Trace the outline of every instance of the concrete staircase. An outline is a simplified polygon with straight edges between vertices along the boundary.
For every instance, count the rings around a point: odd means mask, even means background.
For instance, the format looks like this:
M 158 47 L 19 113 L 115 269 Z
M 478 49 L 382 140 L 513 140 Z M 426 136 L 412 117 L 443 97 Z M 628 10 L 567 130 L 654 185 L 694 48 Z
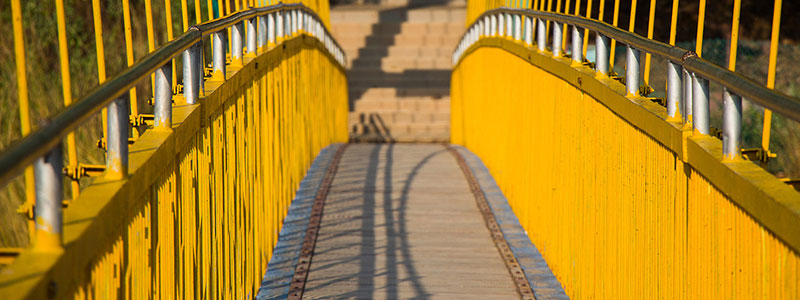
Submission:
M 351 142 L 449 142 L 449 92 L 452 51 L 464 30 L 465 12 L 465 0 L 417 0 L 383 0 L 376 4 L 338 5 L 333 7 L 331 17 L 333 34 L 347 53 L 350 107 L 349 121 Z

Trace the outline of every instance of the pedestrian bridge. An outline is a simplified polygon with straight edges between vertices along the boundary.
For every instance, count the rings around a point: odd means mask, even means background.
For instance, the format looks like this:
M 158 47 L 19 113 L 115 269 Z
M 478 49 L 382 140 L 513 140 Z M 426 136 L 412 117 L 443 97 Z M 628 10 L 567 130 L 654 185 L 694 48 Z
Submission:
M 0 184 L 21 189 L 26 197 L 20 211 L 30 218 L 30 246 L 1 249 L 0 298 L 7 299 L 374 299 L 459 299 L 726 298 L 800 299 L 800 197 L 791 178 L 778 178 L 762 167 L 777 155 L 769 150 L 771 113 L 800 121 L 800 100 L 774 90 L 781 3 L 776 0 L 767 85 L 746 78 L 735 70 L 740 2 L 734 0 L 729 63 L 727 69 L 702 58 L 705 2 L 700 2 L 696 51 L 675 47 L 678 1 L 674 1 L 669 44 L 652 39 L 655 1 L 651 2 L 647 37 L 634 33 L 635 9 L 631 10 L 629 31 L 618 27 L 619 1 L 615 3 L 611 25 L 602 0 L 596 14 L 591 3 L 552 1 L 467 1 L 465 28 L 451 55 L 449 143 L 391 143 L 393 130 L 379 130 L 381 143 L 349 143 L 350 110 L 347 65 L 370 59 L 351 60 L 332 34 L 327 0 L 272 4 L 265 1 L 180 1 L 184 33 L 174 38 L 170 0 L 166 0 L 167 42 L 155 47 L 151 2 L 145 0 L 150 48 L 147 55 L 134 60 L 130 21 L 132 2 L 122 0 L 127 68 L 106 79 L 101 5 L 93 3 L 99 85 L 72 102 L 64 1 L 56 0 L 64 109 L 31 126 L 26 69 L 26 29 L 20 0 L 11 0 L 22 138 L 1 151 Z M 100 114 L 105 165 L 82 164 L 75 132 Z M 765 108 L 761 148 L 745 148 L 742 139 L 742 101 Z M 431 3 L 411 1 L 377 18 L 383 23 L 400 11 L 402 23 L 415 18 L 411 10 Z M 662 76 L 667 85 L 650 83 Z M 712 119 L 722 109 L 720 125 Z M 449 10 L 459 5 L 444 1 Z

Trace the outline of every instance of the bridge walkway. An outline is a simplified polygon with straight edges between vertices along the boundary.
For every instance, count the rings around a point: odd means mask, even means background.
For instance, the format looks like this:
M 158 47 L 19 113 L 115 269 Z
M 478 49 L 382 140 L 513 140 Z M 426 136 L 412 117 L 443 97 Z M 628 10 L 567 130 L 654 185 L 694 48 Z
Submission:
M 517 294 L 510 276 L 492 240 L 463 173 L 449 151 L 441 145 L 357 144 L 347 149 L 331 186 L 326 203 L 305 293 L 310 298 L 399 298 L 426 297 L 489 299 L 493 297 L 514 298 Z
M 523 236 L 525 241 L 514 244 L 502 237 L 514 236 L 500 227 L 510 227 L 501 220 L 499 226 L 476 180 L 470 181 L 475 176 L 457 151 L 440 144 L 350 144 L 338 155 L 327 172 L 330 184 L 326 185 L 319 175 L 319 157 L 291 207 L 258 299 L 275 299 L 298 292 L 306 299 L 511 299 L 519 298 L 532 299 L 531 284 L 522 273 L 538 272 L 532 267 L 522 270 L 519 265 L 540 263 L 540 274 L 551 274 L 540 256 L 524 258 L 519 248 L 516 257 L 508 246 L 522 245 L 539 254 L 519 229 L 516 236 Z M 302 198 L 313 198 L 304 194 L 309 184 L 309 177 L 321 181 L 315 201 L 323 201 L 322 216 L 316 226 L 311 208 L 305 211 L 300 207 L 310 207 Z M 313 232 L 300 239 L 297 233 L 309 232 L 318 227 L 314 246 L 308 247 L 314 239 Z M 303 249 L 313 249 L 313 255 L 304 258 L 299 243 L 305 241 Z M 280 283 L 293 276 L 291 290 Z M 301 266 L 306 260 L 310 261 L 305 274 Z M 549 275 L 550 283 L 559 289 L 557 282 Z M 512 224 L 519 228 L 515 217 Z

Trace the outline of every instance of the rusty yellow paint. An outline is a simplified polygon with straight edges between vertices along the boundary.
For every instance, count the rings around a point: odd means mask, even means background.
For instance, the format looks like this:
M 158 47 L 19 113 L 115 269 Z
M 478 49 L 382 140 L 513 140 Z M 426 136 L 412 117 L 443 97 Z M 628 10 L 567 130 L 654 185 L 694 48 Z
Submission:
M 172 131 L 148 130 L 130 147 L 129 175 L 122 181 L 99 177 L 64 211 L 63 252 L 24 250 L 0 275 L 0 294 L 7 299 L 43 299 L 47 298 L 108 299 L 177 298 L 181 299 L 252 298 L 268 263 L 284 217 L 305 172 L 318 152 L 328 144 L 347 141 L 347 84 L 345 71 L 315 38 L 303 33 L 266 50 L 258 56 L 246 58 L 243 66 L 229 69 L 227 81 L 206 81 L 204 97 L 195 105 L 177 105 L 173 107 Z M 52 282 L 58 289 L 48 289 Z
M 470 149 L 482 159 L 507 197 L 515 213 L 570 297 L 574 299 L 673 299 L 677 298 L 696 299 L 795 299 L 800 297 L 797 280 L 800 275 L 800 229 L 800 194 L 750 161 L 722 161 L 721 141 L 713 137 L 693 137 L 690 130 L 667 118 L 665 108 L 641 97 L 626 97 L 624 84 L 610 78 L 598 76 L 589 67 L 572 65 L 568 58 L 554 58 L 520 42 L 484 37 L 467 51 L 455 67 L 451 82 L 451 140 Z

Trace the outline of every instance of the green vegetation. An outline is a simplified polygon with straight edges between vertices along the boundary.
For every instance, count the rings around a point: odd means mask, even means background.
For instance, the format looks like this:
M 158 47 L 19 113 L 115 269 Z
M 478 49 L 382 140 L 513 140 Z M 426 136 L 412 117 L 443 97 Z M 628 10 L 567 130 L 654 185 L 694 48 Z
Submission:
M 27 66 L 27 73 L 31 110 L 31 121 L 34 128 L 39 121 L 63 108 L 63 95 L 58 50 L 58 34 L 55 1 L 21 1 Z M 78 100 L 98 83 L 97 62 L 91 1 L 65 0 L 66 26 L 73 99 Z M 17 80 L 11 17 L 10 1 L 0 1 L 0 150 L 21 137 L 17 89 Z M 26 218 L 15 211 L 24 200 L 24 181 L 20 175 L 15 181 L 0 190 L 0 247 L 20 247 L 28 244 Z M 100 0 L 107 73 L 109 78 L 123 70 L 127 66 L 123 25 L 122 0 Z M 102 135 L 100 116 L 96 117 L 76 131 L 78 154 L 80 163 L 102 164 L 104 152 L 96 147 L 96 142 Z M 137 60 L 148 52 L 144 0 L 130 0 L 134 55 Z M 166 24 L 165 1 L 152 0 L 156 46 L 166 41 L 165 30 Z M 173 27 L 176 36 L 183 32 L 181 14 L 181 0 L 171 0 Z M 150 97 L 149 83 L 144 82 L 137 90 L 140 111 L 146 112 L 152 109 L 142 101 Z M 194 24 L 194 1 L 187 1 L 189 5 L 190 24 Z M 203 20 L 207 19 L 207 7 L 202 6 Z M 88 184 L 88 179 L 82 179 L 82 186 Z M 70 191 L 65 183 L 65 195 Z

